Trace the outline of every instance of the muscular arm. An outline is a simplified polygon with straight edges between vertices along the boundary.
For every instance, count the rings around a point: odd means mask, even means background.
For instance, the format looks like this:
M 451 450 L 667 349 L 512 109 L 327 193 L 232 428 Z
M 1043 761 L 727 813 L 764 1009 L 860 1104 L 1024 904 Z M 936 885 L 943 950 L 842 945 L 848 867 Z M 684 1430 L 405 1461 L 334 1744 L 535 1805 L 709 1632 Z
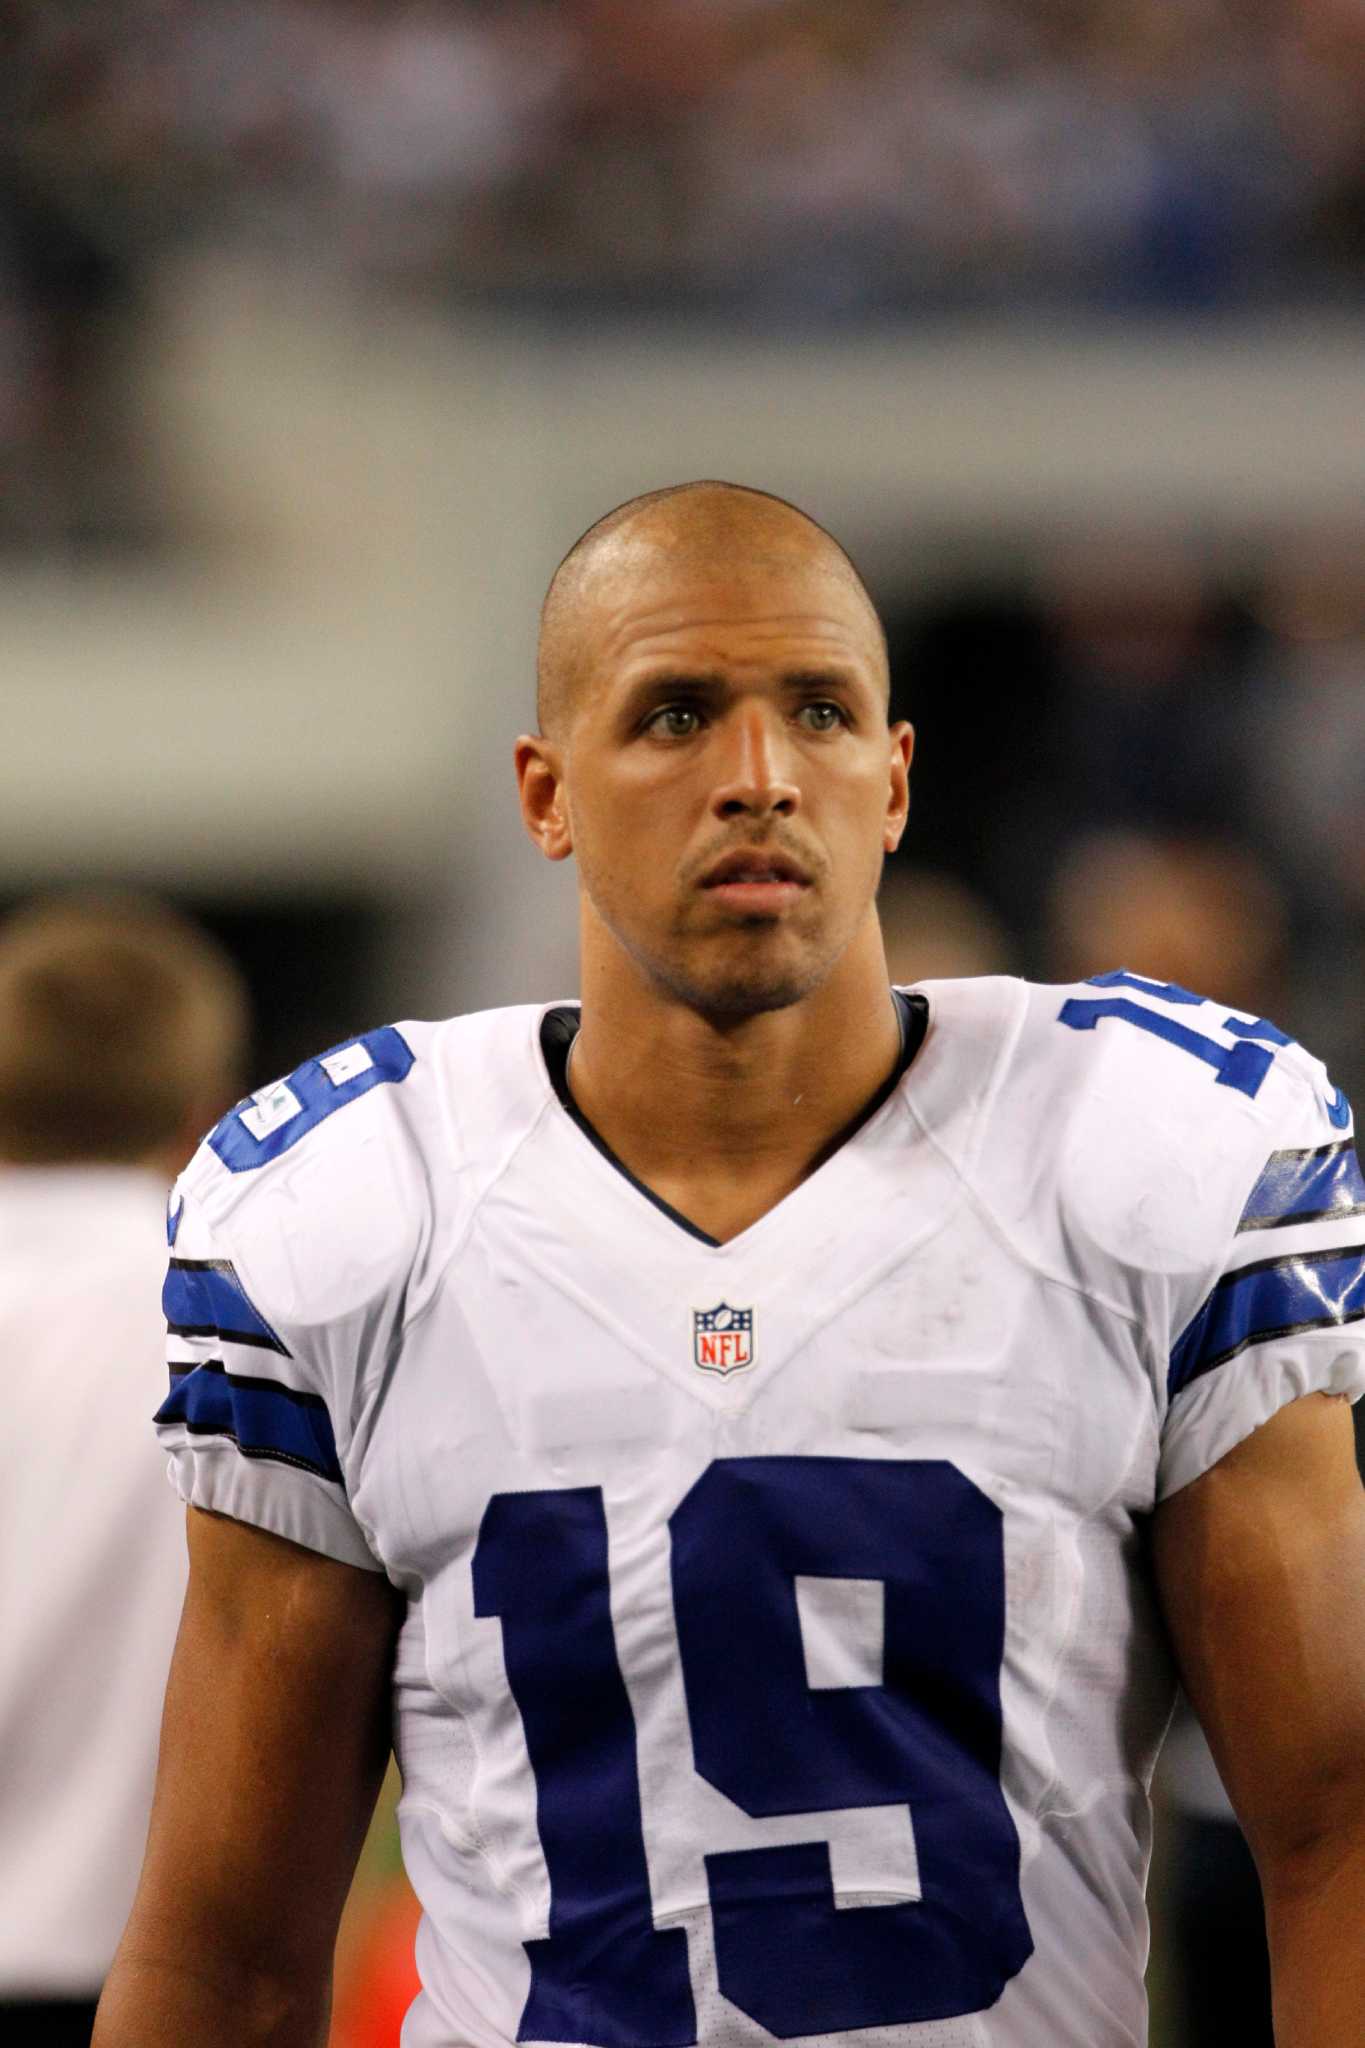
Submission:
M 1349 1413 L 1343 1401 L 1312 1394 L 1293 1403 L 1196 1481 L 1161 1505 L 1155 1519 L 1155 1557 L 1160 1590 L 1182 1675 L 1255 1856 L 1265 1896 L 1278 2048 L 1337 2048 L 1358 2037 L 1365 2000 L 1365 1498 L 1356 1469 Z
M 389 1749 L 389 1680 L 398 1615 L 396 1594 L 383 1577 L 333 1561 L 250 1526 L 190 1509 L 190 1582 L 166 1694 L 156 1795 L 140 1888 L 100 2005 L 92 2048 L 201 2048 L 204 2042 L 232 2042 L 235 2048 L 310 2048 L 325 2041 L 333 1945 L 339 1916 Z

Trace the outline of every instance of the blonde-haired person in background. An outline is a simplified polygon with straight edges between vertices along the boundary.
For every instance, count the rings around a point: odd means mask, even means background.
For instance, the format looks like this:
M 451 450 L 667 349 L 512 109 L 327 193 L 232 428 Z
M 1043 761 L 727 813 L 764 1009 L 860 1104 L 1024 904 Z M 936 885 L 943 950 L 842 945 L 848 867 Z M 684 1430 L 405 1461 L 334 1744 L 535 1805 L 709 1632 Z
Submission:
M 0 2033 L 9 2048 L 60 2048 L 89 2041 L 97 1997 L 132 1897 L 146 1833 L 163 1688 L 186 1579 L 183 1525 L 147 1427 L 162 1392 L 160 1285 L 165 1256 L 167 1188 L 203 1129 L 239 1092 L 247 1028 L 246 994 L 236 969 L 215 943 L 178 913 L 139 898 L 34 902 L 0 923 L 0 1351 L 7 1425 L 0 1433 L 0 1996 Z

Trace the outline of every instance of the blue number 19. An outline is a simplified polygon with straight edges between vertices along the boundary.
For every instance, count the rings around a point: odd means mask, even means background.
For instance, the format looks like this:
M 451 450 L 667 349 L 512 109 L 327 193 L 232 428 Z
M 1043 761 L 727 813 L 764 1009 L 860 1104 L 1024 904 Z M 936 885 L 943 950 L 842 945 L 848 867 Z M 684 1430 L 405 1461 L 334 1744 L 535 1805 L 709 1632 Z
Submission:
M 990 2007 L 1033 1950 L 1019 1892 L 1019 1838 L 1000 1789 L 1004 1558 L 1000 1510 L 948 1462 L 771 1457 L 716 1460 L 671 1517 L 674 1611 L 697 1771 L 753 1818 L 881 1807 L 910 1808 L 922 1877 L 919 1900 L 837 1909 L 827 1840 L 819 1823 L 809 1843 L 706 1855 L 720 1989 L 730 2001 L 779 2038 L 950 2018 Z M 522 1716 L 551 1891 L 549 1938 L 526 1943 L 533 1978 L 518 2038 L 583 2041 L 601 2048 L 682 2048 L 697 2037 L 683 1930 L 655 1930 L 644 1850 L 633 1719 L 614 1651 L 602 1493 L 597 1488 L 496 1495 L 485 1514 L 474 1562 L 475 1613 L 501 1617 L 508 1678 Z M 806 1674 L 795 1581 L 799 1578 L 880 1581 L 885 1616 L 881 1682 L 812 1689 Z
M 1115 1018 L 1170 1043 L 1214 1068 L 1216 1082 L 1255 1098 L 1274 1059 L 1274 1047 L 1288 1047 L 1293 1041 L 1265 1019 L 1250 1021 L 1228 1015 L 1222 1026 L 1240 1041 L 1233 1047 L 1224 1046 L 1208 1035 L 1123 996 L 1093 999 L 1066 999 L 1057 1020 L 1075 1030 L 1092 1030 L 1104 1019 Z M 1203 1007 L 1204 998 L 1176 984 L 1158 983 L 1121 970 L 1092 977 L 1092 986 L 1133 988 L 1175 1007 Z

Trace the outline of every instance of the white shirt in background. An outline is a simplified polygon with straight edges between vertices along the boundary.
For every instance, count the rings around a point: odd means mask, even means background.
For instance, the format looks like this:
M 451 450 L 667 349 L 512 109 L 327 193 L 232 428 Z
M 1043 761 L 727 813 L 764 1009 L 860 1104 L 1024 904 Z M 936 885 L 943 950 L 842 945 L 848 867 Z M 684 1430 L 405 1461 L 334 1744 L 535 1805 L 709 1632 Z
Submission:
M 165 1259 L 165 1188 L 158 1174 L 138 1167 L 2 1167 L 0 1171 L 0 1371 L 4 1392 L 0 1445 L 0 1999 L 85 1997 L 98 1992 L 127 1916 L 144 1848 L 165 1679 L 186 1580 L 183 1521 L 148 1424 L 164 1385 L 161 1277 Z

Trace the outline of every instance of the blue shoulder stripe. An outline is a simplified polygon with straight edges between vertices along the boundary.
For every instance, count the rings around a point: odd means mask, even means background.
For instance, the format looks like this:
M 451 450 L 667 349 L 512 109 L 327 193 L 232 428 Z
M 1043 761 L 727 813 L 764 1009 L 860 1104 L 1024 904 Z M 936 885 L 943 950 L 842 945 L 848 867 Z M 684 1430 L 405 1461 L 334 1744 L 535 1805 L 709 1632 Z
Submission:
M 1301 1223 L 1365 1213 L 1365 1180 L 1353 1142 L 1345 1140 L 1308 1150 L 1285 1150 L 1272 1154 L 1248 1200 L 1238 1226 L 1239 1231 L 1270 1228 L 1293 1222 Z
M 1173 1397 L 1197 1378 L 1223 1364 L 1251 1345 L 1321 1328 L 1336 1327 L 1365 1319 L 1365 1243 L 1261 1262 L 1223 1276 L 1171 1351 L 1167 1393 Z
M 196 1260 L 171 1258 L 163 1287 L 162 1306 L 170 1332 L 180 1336 L 216 1336 L 226 1341 L 265 1348 L 289 1357 L 288 1349 L 247 1296 L 230 1260 Z
M 396 1027 L 382 1026 L 303 1063 L 286 1078 L 237 1104 L 209 1134 L 206 1142 L 229 1172 L 249 1172 L 281 1156 L 334 1112 L 380 1085 L 403 1082 L 414 1065 L 414 1054 Z
M 175 1378 L 169 1393 L 153 1419 L 159 1424 L 182 1424 L 190 1433 L 223 1436 L 235 1442 L 242 1455 L 292 1465 L 339 1484 L 343 1478 L 327 1408 L 319 1396 L 286 1387 L 272 1380 L 229 1373 L 217 1360 L 205 1362 L 190 1373 Z

